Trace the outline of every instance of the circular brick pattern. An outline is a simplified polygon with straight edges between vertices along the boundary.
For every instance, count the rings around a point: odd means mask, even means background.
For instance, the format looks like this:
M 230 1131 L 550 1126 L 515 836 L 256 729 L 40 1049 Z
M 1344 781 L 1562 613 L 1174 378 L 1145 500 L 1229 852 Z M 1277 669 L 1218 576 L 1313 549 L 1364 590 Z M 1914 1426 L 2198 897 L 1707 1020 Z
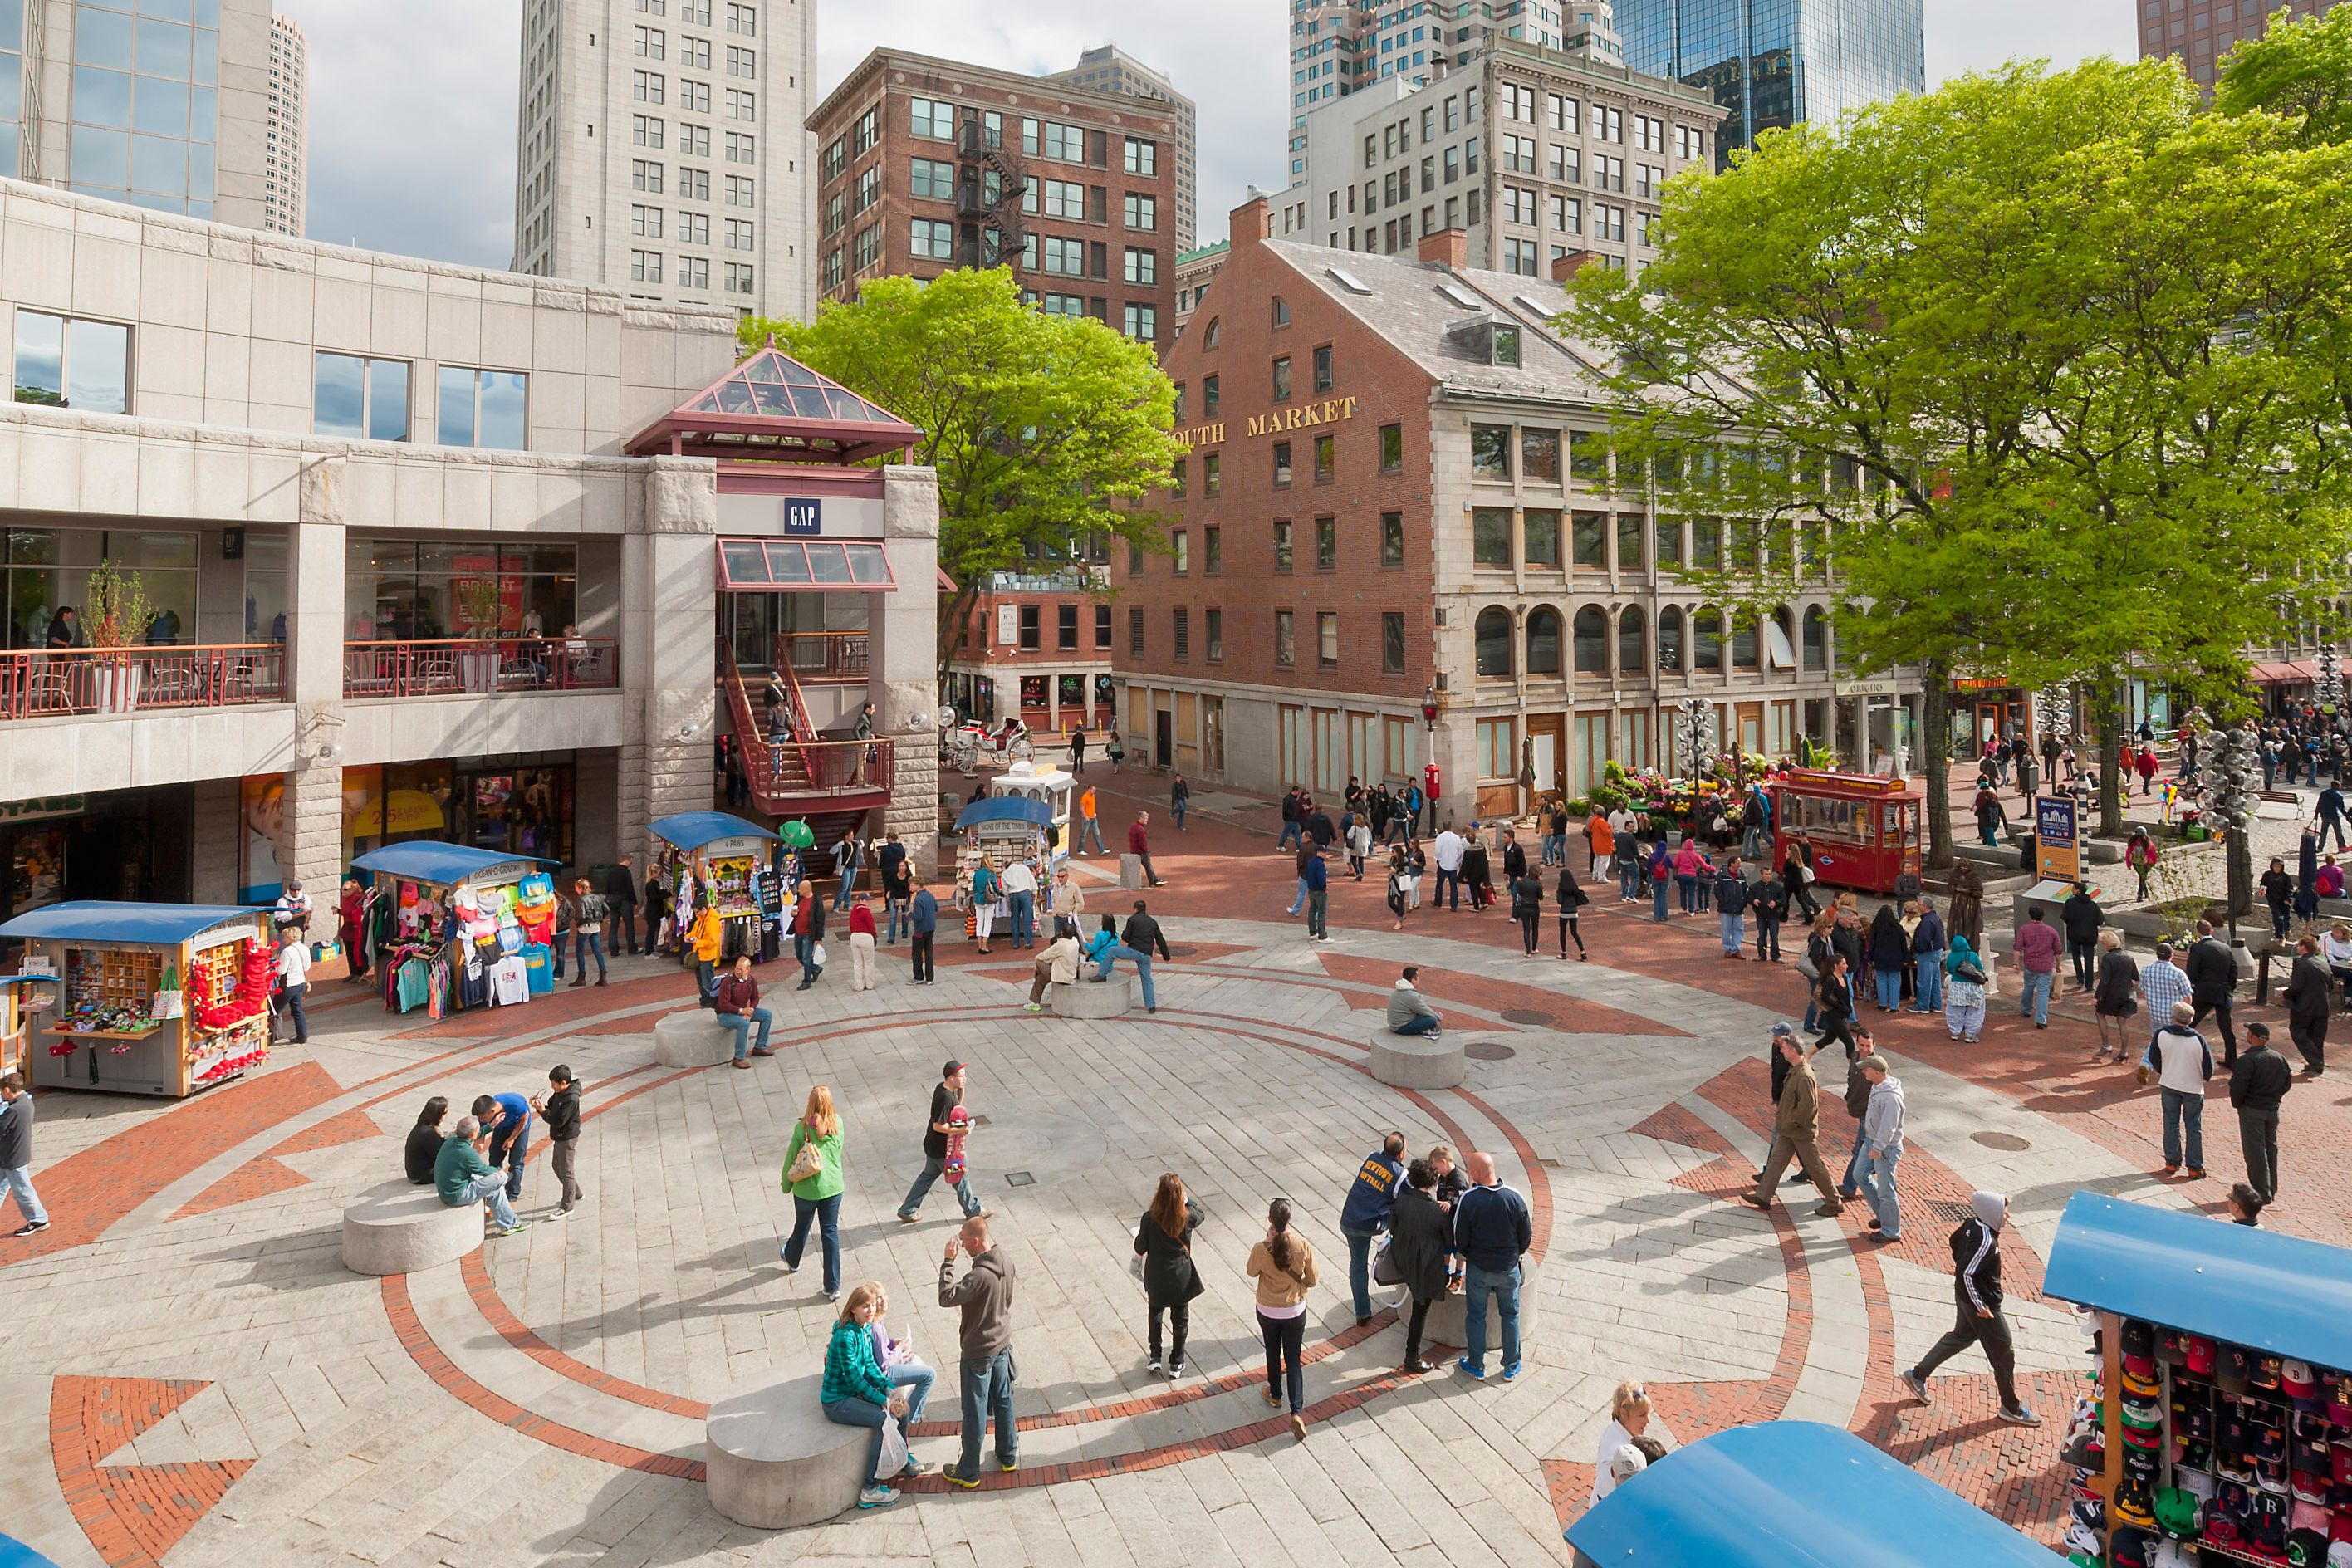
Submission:
M 1481 1040 L 1469 1043 L 1465 1047 L 1465 1056 L 1473 1059 L 1496 1061 L 1511 1059 L 1517 1054 L 1515 1048 L 1495 1041 Z

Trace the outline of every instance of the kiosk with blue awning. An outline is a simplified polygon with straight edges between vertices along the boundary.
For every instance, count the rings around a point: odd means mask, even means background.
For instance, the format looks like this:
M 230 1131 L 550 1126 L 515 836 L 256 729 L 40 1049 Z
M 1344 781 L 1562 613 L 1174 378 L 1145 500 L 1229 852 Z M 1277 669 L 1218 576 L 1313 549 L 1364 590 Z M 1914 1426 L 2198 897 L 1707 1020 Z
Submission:
M 182 1098 L 235 1078 L 265 1061 L 269 1051 L 270 910 L 257 908 L 85 900 L 43 905 L 0 924 L 0 936 L 26 942 L 19 978 L 55 977 L 56 1005 L 37 1016 L 26 1050 L 36 1085 Z
M 999 873 L 1015 862 L 1027 862 L 1035 873 L 1037 922 L 1041 931 L 1050 929 L 1055 871 L 1066 854 L 1072 775 L 1054 768 L 1040 770 L 1025 761 L 1015 763 L 992 783 L 990 794 L 967 805 L 957 817 L 956 829 L 963 839 L 958 853 L 957 894 L 968 910 L 969 931 L 979 933 L 978 913 L 969 899 L 971 876 L 983 858 Z
M 383 919 L 368 934 L 387 1007 L 398 1013 L 424 1005 L 432 1018 L 466 1007 L 519 1003 L 551 987 L 556 893 L 547 869 L 558 861 L 433 840 L 406 840 L 369 850 L 352 860 L 353 870 L 367 873 L 386 894 Z
M 1849 1433 L 1817 1422 L 1778 1421 L 1735 1427 L 1675 1450 L 1622 1482 L 1567 1530 L 1582 1563 L 1616 1568 L 2053 1568 L 2057 1561 L 2045 1547 Z
M 672 886 L 688 896 L 678 899 L 680 909 L 692 908 L 691 889 L 700 889 L 722 920 L 748 919 L 761 914 L 759 879 L 761 859 L 777 834 L 740 816 L 718 811 L 698 811 L 665 816 L 649 823 L 648 831 L 677 852 L 673 861 L 684 878 Z

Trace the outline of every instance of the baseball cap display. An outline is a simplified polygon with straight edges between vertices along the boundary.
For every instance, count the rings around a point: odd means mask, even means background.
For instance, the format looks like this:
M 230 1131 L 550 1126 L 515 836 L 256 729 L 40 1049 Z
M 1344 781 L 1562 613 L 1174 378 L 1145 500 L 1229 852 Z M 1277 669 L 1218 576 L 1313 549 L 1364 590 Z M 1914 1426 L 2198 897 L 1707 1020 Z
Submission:
M 2299 1404 L 2315 1402 L 2317 1398 L 2317 1383 L 2307 1363 L 2288 1359 L 2282 1361 L 2280 1368 L 2280 1385 L 2283 1392 Z
M 2113 1506 L 2113 1516 L 2121 1523 L 2145 1528 L 2151 1528 L 2155 1522 L 2151 1493 L 2145 1483 L 2135 1479 L 2126 1479 L 2116 1489 Z
M 2327 1560 L 2328 1542 L 2326 1534 L 2307 1529 L 2291 1531 L 2287 1543 L 2288 1561 L 2293 1568 L 2323 1568 Z
M 2217 1344 L 2210 1337 L 2190 1335 L 2183 1337 L 2183 1363 L 2190 1373 L 2201 1376 L 2213 1376 L 2217 1368 Z
M 2263 1390 L 2278 1390 L 2282 1382 L 2282 1357 L 2254 1352 L 2252 1357 L 2250 1368 L 2250 1381 L 2252 1387 Z
M 2109 1568 L 2148 1568 L 2148 1548 L 2151 1538 L 2140 1530 L 2118 1529 L 2109 1543 Z M 2068 1540 L 2070 1546 L 2074 1542 L 2074 1535 L 2070 1531 Z
M 2214 1368 L 2214 1376 L 2217 1386 L 2225 1393 L 2243 1395 L 2250 1391 L 2252 1353 L 2242 1346 L 2222 1345 L 2217 1349 Z
M 2159 1491 L 2155 1498 L 2154 1510 L 2158 1526 L 2164 1535 L 2174 1540 L 2195 1540 L 2201 1532 L 2202 1508 L 2195 1495 L 2181 1487 Z

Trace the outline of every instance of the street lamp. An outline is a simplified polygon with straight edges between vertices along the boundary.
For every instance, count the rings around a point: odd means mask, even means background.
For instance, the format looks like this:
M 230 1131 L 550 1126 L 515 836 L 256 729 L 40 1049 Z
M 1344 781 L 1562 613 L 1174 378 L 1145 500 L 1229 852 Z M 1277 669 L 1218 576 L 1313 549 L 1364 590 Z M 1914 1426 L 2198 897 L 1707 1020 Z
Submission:
M 1686 698 L 1676 702 L 1674 732 L 1676 751 L 1684 758 L 1684 768 L 1686 777 L 1696 780 L 1702 760 L 1713 756 L 1718 741 L 1714 704 L 1701 698 Z
M 2333 645 L 2322 646 L 2318 653 L 2318 679 L 2316 685 L 2316 695 L 2322 710 L 2333 716 L 2342 704 L 2343 690 L 2338 653 Z
M 1422 706 L 1422 711 L 1427 730 L 1433 734 L 1437 723 L 1439 706 L 1435 687 L 1432 684 L 1425 687 Z

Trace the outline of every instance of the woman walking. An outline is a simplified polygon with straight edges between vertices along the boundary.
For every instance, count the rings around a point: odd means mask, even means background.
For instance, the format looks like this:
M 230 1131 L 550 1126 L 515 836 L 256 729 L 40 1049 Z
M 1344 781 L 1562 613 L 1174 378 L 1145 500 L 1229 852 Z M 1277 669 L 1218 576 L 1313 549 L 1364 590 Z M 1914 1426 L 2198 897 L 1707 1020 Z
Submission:
M 2144 901 L 2149 898 L 2148 880 L 2159 859 L 2159 851 L 2145 827 L 2135 827 L 2127 844 L 2125 855 L 2126 865 L 2136 873 L 2137 879 L 2137 899 Z
M 1574 939 L 1580 961 L 1589 961 L 1589 955 L 1582 942 L 1579 923 L 1581 910 L 1590 902 L 1564 856 L 1560 862 L 1560 873 L 1557 888 L 1559 959 L 1566 961 L 1570 940 Z
M 2126 1020 L 2137 1013 L 2137 965 L 2123 950 L 2120 932 L 2111 928 L 2099 931 L 2096 942 L 2100 954 L 2095 983 L 2095 1010 L 2099 1034 L 2100 1048 L 2090 1060 L 2094 1065 L 2110 1058 L 2119 1064 L 2125 1059 Z
M 1699 849 L 1695 839 L 1686 836 L 1673 858 L 1672 873 L 1677 891 L 1679 911 L 1686 916 L 1699 912 L 1697 891 L 1701 878 L 1714 876 L 1715 868 Z
M 1540 949 L 1539 929 L 1544 890 L 1540 878 L 1535 869 L 1531 868 L 1511 884 L 1511 915 L 1520 924 L 1524 953 L 1528 956 L 1536 956 Z
M 1877 1003 L 1882 1012 L 1894 1012 L 1899 1009 L 1904 972 L 1910 960 L 1910 942 L 1893 906 L 1882 905 L 1874 918 L 1870 931 L 1869 953 L 1875 986 Z
M 1802 1026 L 1806 1031 L 1814 1031 L 1819 1027 L 1820 1013 L 1819 993 L 1821 982 L 1829 973 L 1835 952 L 1831 937 L 1836 919 L 1833 911 L 1822 910 L 1815 915 L 1806 940 L 1803 963 L 1810 965 L 1807 1005 Z
M 1391 1220 L 1390 1260 L 1412 1300 L 1404 1354 L 1400 1372 L 1418 1375 L 1436 1369 L 1421 1357 L 1423 1335 L 1430 1305 L 1446 1294 L 1449 1254 L 1453 1245 L 1453 1218 L 1433 1194 L 1438 1179 L 1428 1159 L 1414 1159 L 1407 1168 L 1406 1188 L 1396 1199 Z
M 1852 1027 L 1854 1002 L 1852 979 L 1846 957 L 1842 953 L 1833 953 L 1818 986 L 1821 1033 L 1813 1047 L 1818 1052 L 1834 1039 L 1842 1042 L 1850 1059 L 1857 1053 Z
M 1666 923 L 1669 918 L 1667 904 L 1668 889 L 1674 879 L 1674 859 L 1661 837 L 1654 844 L 1646 864 L 1653 905 L 1653 919 L 1654 923 Z
M 1318 1279 L 1314 1254 L 1308 1243 L 1291 1230 L 1292 1206 L 1286 1198 L 1276 1198 L 1269 1206 L 1266 1237 L 1253 1247 L 1245 1266 L 1246 1276 L 1255 1281 L 1255 1310 L 1265 1346 L 1266 1372 L 1265 1401 L 1271 1407 L 1282 1405 L 1286 1386 L 1293 1430 L 1299 1441 L 1305 1438 L 1302 1352 L 1307 1295 Z
M 827 1346 L 820 1393 L 821 1404 L 828 1421 L 870 1427 L 874 1433 L 866 1466 L 868 1475 L 858 1499 L 859 1509 L 885 1508 L 898 1500 L 879 1471 L 885 1425 L 889 1418 L 908 1419 L 909 1395 L 892 1384 L 875 1361 L 869 1327 L 873 1313 L 873 1286 L 862 1285 L 852 1292 L 837 1319 Z M 910 1455 L 897 1476 L 919 1476 L 923 1468 Z
M 1409 896 L 1408 879 L 1410 874 L 1403 847 L 1400 846 L 1391 849 L 1386 888 L 1387 902 L 1393 917 L 1391 930 L 1402 930 Z
M 821 1084 L 811 1088 L 801 1120 L 796 1122 L 784 1157 L 782 1188 L 792 1196 L 795 1216 L 792 1233 L 779 1251 L 788 1275 L 797 1271 L 813 1221 L 821 1232 L 824 1291 L 828 1301 L 839 1299 L 841 1268 L 838 1215 L 845 1183 L 842 1157 L 842 1128 L 829 1087 Z
M 1978 1043 L 1985 1021 L 1989 975 L 1968 936 L 1953 933 L 1944 963 L 1946 978 L 1945 1014 L 1949 1037 L 1954 1042 Z
M 1143 1258 L 1143 1278 L 1149 1310 L 1150 1368 L 1176 1380 L 1183 1374 L 1190 1301 L 1205 1289 L 1190 1254 L 1190 1237 L 1202 1219 L 1199 1205 L 1188 1198 L 1181 1179 L 1172 1172 L 1161 1175 L 1152 1201 L 1138 1226 L 1134 1245 L 1136 1255 Z M 1169 1316 L 1171 1330 L 1164 1363 L 1162 1357 L 1162 1313 Z

